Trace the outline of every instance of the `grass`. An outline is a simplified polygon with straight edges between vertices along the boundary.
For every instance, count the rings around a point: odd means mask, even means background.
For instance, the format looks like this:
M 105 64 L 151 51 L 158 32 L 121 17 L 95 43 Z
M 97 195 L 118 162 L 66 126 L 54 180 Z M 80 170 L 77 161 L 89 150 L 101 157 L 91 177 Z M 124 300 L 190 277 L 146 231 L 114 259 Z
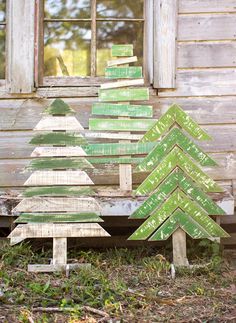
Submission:
M 37 249 L 29 244 L 25 243 L 11 247 L 7 243 L 3 244 L 0 250 L 0 322 L 33 322 L 37 323 L 58 322 L 173 322 L 223 322 L 232 315 L 236 301 L 235 293 L 236 275 L 224 262 L 216 245 L 208 242 L 202 242 L 198 245 L 189 246 L 189 257 L 194 263 L 208 262 L 208 265 L 194 269 L 182 269 L 177 272 L 177 278 L 173 281 L 170 277 L 170 263 L 165 255 L 168 250 L 159 250 L 150 248 L 93 250 L 70 250 L 68 257 L 83 263 L 88 262 L 92 264 L 91 270 L 83 269 L 77 272 L 72 272 L 68 278 L 63 273 L 45 274 L 35 274 L 27 272 L 27 263 L 46 263 L 51 256 L 51 250 Z M 44 313 L 35 311 L 35 307 L 58 308 L 58 313 Z M 102 314 L 89 312 L 86 306 L 95 310 L 101 310 Z M 199 255 L 204 255 L 201 259 Z

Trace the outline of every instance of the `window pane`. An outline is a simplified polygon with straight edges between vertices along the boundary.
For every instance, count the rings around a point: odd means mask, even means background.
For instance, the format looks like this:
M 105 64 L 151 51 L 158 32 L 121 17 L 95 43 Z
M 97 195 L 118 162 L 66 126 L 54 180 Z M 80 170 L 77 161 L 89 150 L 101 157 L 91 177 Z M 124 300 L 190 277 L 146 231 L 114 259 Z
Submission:
M 90 4 L 90 0 L 45 0 L 45 17 L 48 18 L 89 18 L 91 15 Z
M 97 76 L 104 76 L 104 70 L 106 66 L 107 60 L 111 59 L 111 53 L 110 49 L 113 44 L 134 44 L 134 55 L 138 56 L 138 62 L 134 65 L 142 65 L 143 57 L 143 22 L 126 22 L 122 21 L 118 22 L 109 22 L 97 22 Z
M 5 14 L 6 4 L 6 0 L 0 0 L 0 22 L 1 22 L 5 21 Z
M 5 77 L 5 28 L 4 26 L 0 26 L 0 79 L 4 79 Z
M 143 18 L 143 0 L 133 1 L 135 0 L 119 0 L 121 1 L 113 0 L 97 0 L 97 17 L 101 18 L 104 17 L 136 18 Z
M 90 75 L 90 50 L 91 36 L 90 23 L 84 22 L 77 23 L 61 22 L 52 22 L 48 23 L 45 23 L 44 38 L 44 76 L 86 76 Z

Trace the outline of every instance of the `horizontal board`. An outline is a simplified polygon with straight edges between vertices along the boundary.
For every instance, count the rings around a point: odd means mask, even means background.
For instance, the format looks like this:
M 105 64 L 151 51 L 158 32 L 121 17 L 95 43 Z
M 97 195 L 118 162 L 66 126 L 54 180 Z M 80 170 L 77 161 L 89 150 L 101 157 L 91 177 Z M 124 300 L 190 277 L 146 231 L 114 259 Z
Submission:
M 105 83 L 100 86 L 101 89 L 108 89 L 117 88 L 133 86 L 143 85 L 144 83 L 144 79 L 139 78 L 141 79 L 128 80 L 124 80 L 114 82 L 106 83 Z
M 127 44 L 129 45 L 112 45 L 111 52 L 112 56 L 115 57 L 129 56 L 133 56 L 133 45 L 131 44 Z
M 89 129 L 91 130 L 104 131 L 139 131 L 137 132 L 145 131 L 149 130 L 155 123 L 158 120 L 152 119 L 129 119 L 125 120 L 119 119 L 92 119 L 92 117 L 89 121 Z
M 211 0 L 179 0 L 179 13 L 197 13 L 210 12 L 208 13 L 215 12 L 228 12 L 226 13 L 232 12 L 236 12 L 236 0 L 226 0 L 228 1 L 222 0 L 213 1 Z
M 236 53 L 236 45 L 235 41 L 212 41 L 214 42 L 208 41 L 210 42 L 181 42 L 178 44 L 177 57 L 177 68 L 186 68 L 207 67 L 205 68 L 214 67 L 232 67 L 236 66 L 236 59 L 235 61 Z
M 94 103 L 92 107 L 92 115 L 97 115 L 116 116 L 137 117 L 144 117 L 151 118 L 153 115 L 153 110 L 152 106 L 148 105 L 137 105 L 121 104 L 101 103 Z
M 20 242 L 27 238 L 45 238 L 76 237 L 104 237 L 109 235 L 99 224 L 95 223 L 66 224 L 56 223 L 58 224 L 20 224 L 10 233 L 9 237 L 12 245 Z
M 95 196 L 95 192 L 91 187 L 87 186 L 80 187 L 78 186 L 48 186 L 44 187 L 31 187 L 27 188 L 22 192 L 22 196 L 26 197 L 41 196 L 78 196 L 76 197 L 85 196 Z
M 101 158 L 97 158 L 89 157 L 88 159 L 91 164 L 127 164 L 138 164 L 143 161 L 143 157 L 115 157 Z
M 59 130 L 74 131 L 78 130 L 76 131 L 82 130 L 84 129 L 77 119 L 73 116 L 59 116 L 61 117 L 55 116 L 44 116 L 39 122 L 34 129 L 34 130 L 47 131 Z
M 117 89 L 99 90 L 99 101 L 136 101 L 149 100 L 149 89 L 147 88 L 131 88 L 127 89 Z
M 84 171 L 70 171 L 66 170 L 68 171 L 35 171 L 27 180 L 24 184 L 26 186 L 35 186 L 56 185 L 93 185 L 94 183 Z
M 132 66 L 128 67 L 109 67 L 105 69 L 105 76 L 106 78 L 115 79 L 134 78 L 132 79 L 138 78 L 142 78 L 142 67 L 140 66 Z
M 61 157 L 65 156 L 71 157 L 76 156 L 80 157 L 82 156 L 86 156 L 86 154 L 82 148 L 77 146 L 75 147 L 36 147 L 32 153 L 31 152 L 31 157 Z
M 176 77 L 176 91 L 165 90 L 161 90 L 157 93 L 160 97 L 191 96 L 230 95 L 236 95 L 236 69 L 231 68 L 225 69 L 217 68 L 211 69 L 207 69 L 179 70 L 178 69 Z
M 80 158 L 37 158 L 32 160 L 30 164 L 27 168 L 29 170 L 50 169 L 82 169 L 93 168 L 93 166 L 87 159 L 78 157 Z
M 136 134 L 118 133 L 111 133 L 105 132 L 101 133 L 95 132 L 94 133 L 89 131 L 84 134 L 86 138 L 91 139 L 97 139 L 95 140 L 101 139 L 118 140 L 135 140 L 135 141 L 139 140 L 142 136 L 143 135 Z
M 132 62 L 137 62 L 137 56 L 132 56 L 134 57 L 128 57 L 115 59 L 107 61 L 107 65 L 108 67 L 120 65 L 125 64 L 134 63 Z
M 55 99 L 44 111 L 44 113 L 52 115 L 59 115 L 74 114 L 75 112 L 72 108 L 61 99 Z
M 223 40 L 236 39 L 235 27 L 236 23 L 236 14 L 231 14 L 226 13 L 224 14 L 195 14 L 180 15 L 178 22 L 178 34 L 177 38 L 181 41 L 192 40 L 192 41 L 199 40 Z
M 23 213 L 13 222 L 18 223 L 53 223 L 68 222 L 66 223 L 73 222 L 87 222 L 85 223 L 94 222 L 103 222 L 103 220 L 95 213 L 74 213 L 50 214 L 52 213 L 47 214 L 41 213 L 37 214 L 27 213 Z
M 81 134 L 77 133 L 72 133 L 54 132 L 50 132 L 48 133 L 36 134 L 31 140 L 29 143 L 33 145 L 61 145 L 76 146 L 80 145 L 88 143 L 87 142 L 87 141 Z
M 97 201 L 93 198 L 78 198 L 54 197 L 56 198 L 50 197 L 33 197 L 31 198 L 26 198 L 21 201 L 13 210 L 13 214 L 23 213 L 21 212 L 28 213 L 57 212 L 71 212 L 75 213 L 86 212 L 95 212 L 99 215 L 101 209 Z

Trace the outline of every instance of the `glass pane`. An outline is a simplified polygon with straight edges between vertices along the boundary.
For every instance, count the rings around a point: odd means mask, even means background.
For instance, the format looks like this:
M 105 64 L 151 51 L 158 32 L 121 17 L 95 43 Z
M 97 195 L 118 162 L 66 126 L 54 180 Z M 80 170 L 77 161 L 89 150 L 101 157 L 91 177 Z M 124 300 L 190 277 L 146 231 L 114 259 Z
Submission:
M 102 18 L 102 17 L 131 18 L 143 18 L 143 0 L 133 1 L 135 0 L 119 0 L 121 1 L 113 0 L 97 0 L 97 17 Z
M 0 26 L 0 79 L 5 79 L 5 28 L 4 26 Z
M 91 14 L 89 13 L 91 12 L 90 7 L 90 0 L 45 0 L 45 17 L 48 18 L 62 18 L 60 19 L 67 18 L 89 18 Z
M 0 22 L 6 21 L 5 20 L 5 16 L 6 4 L 6 0 L 0 0 Z
M 142 65 L 143 59 L 143 22 L 126 22 L 122 21 L 118 22 L 109 22 L 97 22 L 97 76 L 104 76 L 104 70 L 106 66 L 107 60 L 111 59 L 111 46 L 114 44 L 134 44 L 134 53 L 138 58 L 138 62 L 134 65 Z
M 52 22 L 48 23 L 45 23 L 44 38 L 44 76 L 86 76 L 90 75 L 90 50 L 91 36 L 90 23 L 84 22 L 79 23 L 59 22 Z

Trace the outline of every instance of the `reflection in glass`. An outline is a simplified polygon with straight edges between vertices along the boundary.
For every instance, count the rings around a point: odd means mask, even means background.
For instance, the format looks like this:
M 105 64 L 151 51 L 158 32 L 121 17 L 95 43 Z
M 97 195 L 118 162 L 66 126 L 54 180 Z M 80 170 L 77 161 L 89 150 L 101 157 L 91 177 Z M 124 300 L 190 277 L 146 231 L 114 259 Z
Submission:
M 0 0 L 0 22 L 4 22 L 5 20 L 5 16 L 6 4 L 6 0 Z
M 0 26 L 0 79 L 4 79 L 5 77 L 5 28 L 4 26 Z
M 84 22 L 77 23 L 65 22 L 52 22 L 48 23 L 45 23 L 44 36 L 44 76 L 86 76 L 90 75 L 90 48 L 91 36 L 90 23 Z
M 138 62 L 134 64 L 137 65 L 142 66 L 143 56 L 143 26 L 142 22 L 126 22 L 122 21 L 116 22 L 104 22 L 97 22 L 97 76 L 104 76 L 104 70 L 106 66 L 107 60 L 111 59 L 111 53 L 110 49 L 113 44 L 134 44 L 134 55 L 138 56 Z
M 143 0 L 133 1 L 135 0 L 119 0 L 121 1 L 113 0 L 97 0 L 97 17 L 101 18 L 104 17 L 109 17 L 136 18 L 143 18 Z
M 45 0 L 45 17 L 48 18 L 75 18 L 79 19 L 84 18 L 88 18 L 91 16 L 90 9 L 90 0 Z

